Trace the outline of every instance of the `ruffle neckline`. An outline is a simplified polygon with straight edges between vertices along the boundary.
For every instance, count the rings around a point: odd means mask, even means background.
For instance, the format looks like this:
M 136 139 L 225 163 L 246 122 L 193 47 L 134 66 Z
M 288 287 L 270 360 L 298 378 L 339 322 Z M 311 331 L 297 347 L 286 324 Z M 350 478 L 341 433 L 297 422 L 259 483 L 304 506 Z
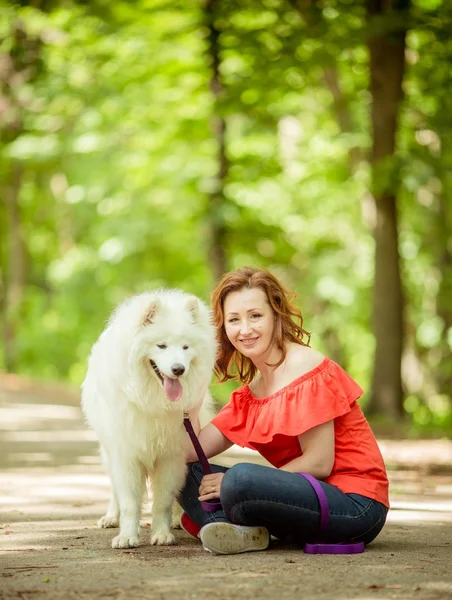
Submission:
M 249 386 L 249 384 L 246 384 L 236 392 L 240 392 L 242 396 L 247 396 L 249 400 L 260 403 L 264 403 L 284 394 L 297 387 L 327 369 L 329 362 L 333 362 L 328 357 L 324 357 L 320 364 L 294 380 L 274 393 L 262 398 L 254 395 Z
M 229 440 L 242 446 L 252 447 L 256 444 L 265 444 L 271 442 L 276 435 L 297 436 L 318 425 L 342 416 L 350 411 L 352 403 L 363 394 L 363 389 L 336 363 L 325 356 L 320 364 L 271 395 L 261 398 L 255 396 L 247 384 L 233 392 L 231 400 L 212 421 Z

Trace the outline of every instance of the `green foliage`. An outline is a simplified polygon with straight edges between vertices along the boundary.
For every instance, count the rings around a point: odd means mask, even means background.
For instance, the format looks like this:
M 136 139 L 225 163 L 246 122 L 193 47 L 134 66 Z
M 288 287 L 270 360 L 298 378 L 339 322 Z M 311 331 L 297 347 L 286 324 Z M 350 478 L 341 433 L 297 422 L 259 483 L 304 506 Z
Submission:
M 220 216 L 225 225 L 230 267 L 253 264 L 269 267 L 297 292 L 313 345 L 339 361 L 368 390 L 375 342 L 371 330 L 371 293 L 373 278 L 372 202 L 369 198 L 370 178 L 366 155 L 371 143 L 364 3 L 334 2 L 301 13 L 297 3 L 280 0 L 216 3 L 215 25 L 220 32 L 220 71 L 223 89 L 216 103 L 210 89 L 212 63 L 203 4 L 140 0 L 135 2 L 2 3 L 0 22 L 0 53 L 7 57 L 14 45 L 11 24 L 19 20 L 30 39 L 37 40 L 37 56 L 25 56 L 34 71 L 0 83 L 9 108 L 2 112 L 0 185 L 6 189 L 13 165 L 21 166 L 19 209 L 27 262 L 24 295 L 14 319 L 19 371 L 28 375 L 82 382 L 89 350 L 114 306 L 128 295 L 158 286 L 177 286 L 208 299 L 214 282 L 208 257 L 210 233 L 207 216 L 211 193 L 218 191 L 218 142 L 212 129 L 212 117 L 219 114 L 226 122 L 226 151 L 229 164 Z M 413 5 L 399 147 L 395 160 L 380 167 L 379 185 L 383 187 L 401 174 L 401 253 L 407 304 L 406 412 L 419 424 L 450 424 L 452 323 L 451 314 L 451 135 L 450 30 L 451 10 L 445 3 L 422 0 Z M 11 266 L 6 236 L 0 236 L 2 288 L 7 289 Z M 223 403 L 233 385 L 213 386 L 214 395 Z M 6 228 L 6 211 L 1 207 L 1 232 Z

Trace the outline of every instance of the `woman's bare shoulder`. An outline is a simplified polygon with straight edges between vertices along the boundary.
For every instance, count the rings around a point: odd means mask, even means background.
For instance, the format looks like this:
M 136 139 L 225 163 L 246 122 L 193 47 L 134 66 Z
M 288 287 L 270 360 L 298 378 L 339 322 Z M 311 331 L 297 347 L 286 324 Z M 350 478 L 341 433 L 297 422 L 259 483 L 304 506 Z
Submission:
M 286 358 L 286 362 L 287 366 L 290 370 L 293 379 L 300 377 L 312 370 L 321 364 L 325 358 L 323 354 L 313 348 L 296 344 L 292 344 L 288 352 Z

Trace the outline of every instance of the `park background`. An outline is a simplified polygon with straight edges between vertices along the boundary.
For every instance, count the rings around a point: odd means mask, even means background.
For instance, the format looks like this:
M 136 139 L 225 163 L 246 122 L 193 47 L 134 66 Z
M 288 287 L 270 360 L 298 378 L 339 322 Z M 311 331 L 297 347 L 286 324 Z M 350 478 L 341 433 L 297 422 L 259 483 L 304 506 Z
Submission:
M 452 447 L 452 2 L 443 0 L 0 0 L 0 600 L 176 600 L 180 599 L 241 600 L 351 600 L 451 600 Z M 89 351 L 115 306 L 133 293 L 164 286 L 179 287 L 207 301 L 222 272 L 248 264 L 267 267 L 295 292 L 314 346 L 341 364 L 366 391 L 360 403 L 372 423 L 389 472 L 391 509 L 385 529 L 364 553 L 356 556 L 308 556 L 297 547 L 275 546 L 263 553 L 213 557 L 183 531 L 176 531 L 177 546 L 150 547 L 148 511 L 143 513 L 139 549 L 111 550 L 112 531 L 94 527 L 107 503 L 111 485 L 99 457 L 97 438 L 82 419 L 79 387 L 85 375 Z M 233 447 L 217 459 L 229 466 L 241 460 L 260 460 L 256 453 Z M 225 403 L 235 382 L 211 386 L 219 407 Z
M 444 0 L 347 0 L 111 1 L 36 0 L 32 2 L 0 2 L 0 292 L 1 329 L 0 370 L 43 381 L 61 381 L 77 388 L 84 377 L 89 352 L 113 308 L 129 295 L 158 287 L 179 287 L 208 301 L 211 289 L 224 271 L 245 265 L 266 266 L 296 292 L 313 346 L 340 363 L 366 391 L 361 404 L 377 429 L 394 435 L 449 437 L 452 431 L 452 77 L 452 4 Z M 235 383 L 211 387 L 217 402 L 223 405 Z

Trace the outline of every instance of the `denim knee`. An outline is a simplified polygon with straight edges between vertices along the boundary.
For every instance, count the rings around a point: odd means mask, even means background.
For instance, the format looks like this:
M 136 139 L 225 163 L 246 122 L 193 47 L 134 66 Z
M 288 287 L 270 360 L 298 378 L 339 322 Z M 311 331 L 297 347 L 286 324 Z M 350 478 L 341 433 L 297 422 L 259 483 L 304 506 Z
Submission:
M 240 463 L 231 467 L 225 474 L 221 484 L 221 500 L 223 508 L 228 518 L 231 518 L 231 512 L 233 508 L 237 503 L 245 501 L 247 499 L 247 495 L 252 485 L 252 471 L 255 465 L 248 463 Z

